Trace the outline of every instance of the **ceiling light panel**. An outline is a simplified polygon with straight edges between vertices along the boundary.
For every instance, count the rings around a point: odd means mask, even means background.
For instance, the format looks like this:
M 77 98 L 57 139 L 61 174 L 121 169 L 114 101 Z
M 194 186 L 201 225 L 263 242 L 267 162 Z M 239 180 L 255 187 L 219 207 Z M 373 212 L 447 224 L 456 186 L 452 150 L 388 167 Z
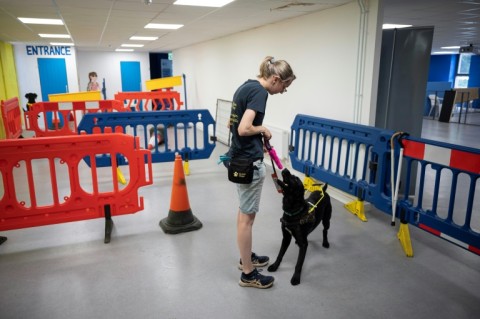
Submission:
M 184 25 L 180 24 L 165 24 L 149 23 L 143 28 L 150 29 L 172 29 L 172 30 L 181 28 Z
M 70 38 L 70 35 L 66 34 L 39 34 L 40 37 L 45 38 Z
M 183 5 L 196 6 L 217 7 L 222 7 L 234 1 L 235 0 L 178 0 L 174 2 L 174 5 Z
M 48 19 L 32 18 L 18 17 L 18 19 L 22 22 L 26 24 L 33 24 L 52 25 L 64 25 L 63 21 L 60 19 Z
M 139 41 L 154 41 L 158 39 L 158 37 L 141 36 L 134 36 L 130 37 L 130 40 Z
M 121 47 L 133 47 L 131 48 L 138 47 L 142 47 L 145 45 L 141 44 L 121 44 Z
M 65 43 L 55 42 L 51 42 L 50 45 L 61 46 L 74 46 L 74 43 Z

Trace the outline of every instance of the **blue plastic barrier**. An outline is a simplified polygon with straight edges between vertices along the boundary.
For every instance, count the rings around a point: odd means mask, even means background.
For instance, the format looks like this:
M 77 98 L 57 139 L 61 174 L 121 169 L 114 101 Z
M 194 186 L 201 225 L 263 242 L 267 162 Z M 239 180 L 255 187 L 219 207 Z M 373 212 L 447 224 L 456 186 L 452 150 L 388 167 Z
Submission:
M 209 137 L 209 133 L 213 136 L 215 132 L 215 122 L 209 111 L 204 109 L 196 110 L 156 111 L 144 111 L 134 112 L 85 114 L 78 126 L 78 133 L 85 132 L 90 134 L 99 129 L 103 132 L 106 126 L 111 128 L 122 127 L 124 133 L 140 137 L 140 146 L 146 149 L 152 149 L 152 163 L 167 162 L 174 162 L 176 152 L 181 155 L 183 160 L 193 160 L 209 158 L 215 147 L 215 139 Z M 111 166 L 111 160 L 108 154 L 96 157 L 96 165 L 100 167 Z M 127 164 L 122 156 L 118 156 L 117 161 L 119 165 Z
M 480 199 L 475 197 L 476 189 L 480 188 L 480 150 L 439 142 L 423 139 L 409 138 L 404 141 L 404 159 L 406 163 L 406 179 L 404 194 L 410 193 L 409 188 L 409 180 L 418 178 L 415 200 L 411 200 L 406 195 L 399 203 L 401 211 L 405 213 L 405 218 L 409 223 L 451 242 L 461 247 L 480 255 Z M 418 166 L 418 176 L 411 173 L 416 171 Z
M 372 203 L 379 209 L 391 213 L 391 201 L 389 180 L 390 164 L 390 148 L 389 141 L 394 131 L 383 130 L 369 126 L 353 124 L 305 115 L 297 115 L 291 127 L 290 145 L 291 149 L 289 153 L 292 167 L 308 176 L 325 182 L 345 192 Z
M 305 115 L 297 115 L 291 127 L 290 148 L 289 154 L 293 168 L 313 178 L 327 183 L 362 200 L 368 201 L 378 209 L 390 215 L 392 214 L 391 153 L 391 139 L 394 139 L 394 168 L 396 172 L 400 163 L 402 169 L 400 198 L 396 201 L 395 212 L 403 224 L 409 223 L 451 242 L 480 256 L 480 198 L 475 198 L 475 192 L 480 186 L 480 150 L 422 139 L 402 138 L 400 142 L 395 137 L 394 132 L 367 126 L 326 119 Z M 411 183 L 415 185 L 416 195 L 412 196 Z M 457 205 L 459 200 L 468 205 Z M 400 150 L 404 153 L 400 162 Z M 467 207 L 463 211 L 460 207 Z

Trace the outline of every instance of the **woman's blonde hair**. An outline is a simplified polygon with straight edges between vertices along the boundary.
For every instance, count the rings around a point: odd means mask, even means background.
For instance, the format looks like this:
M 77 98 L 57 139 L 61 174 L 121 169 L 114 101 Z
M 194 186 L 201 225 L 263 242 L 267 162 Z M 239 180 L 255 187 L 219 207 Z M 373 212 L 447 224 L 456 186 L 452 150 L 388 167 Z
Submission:
M 296 78 L 290 65 L 284 60 L 276 60 L 271 56 L 265 57 L 260 66 L 260 72 L 258 76 L 260 78 L 268 79 L 270 76 L 274 75 L 279 76 L 282 82 L 290 82 L 296 79 Z

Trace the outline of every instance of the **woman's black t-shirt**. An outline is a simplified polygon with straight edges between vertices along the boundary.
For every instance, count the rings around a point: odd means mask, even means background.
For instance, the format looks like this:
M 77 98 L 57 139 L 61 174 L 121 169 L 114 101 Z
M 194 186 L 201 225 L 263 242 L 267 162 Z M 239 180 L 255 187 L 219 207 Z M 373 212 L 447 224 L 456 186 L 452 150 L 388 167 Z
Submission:
M 238 157 L 256 159 L 263 159 L 263 146 L 262 135 L 260 134 L 249 136 L 239 136 L 238 131 L 238 127 L 243 115 L 247 109 L 251 109 L 257 112 L 252 124 L 254 126 L 262 126 L 265 113 L 268 93 L 264 87 L 260 84 L 258 80 L 248 80 L 239 87 L 234 94 L 230 118 L 230 128 L 232 135 L 231 144 L 229 154 L 232 157 Z

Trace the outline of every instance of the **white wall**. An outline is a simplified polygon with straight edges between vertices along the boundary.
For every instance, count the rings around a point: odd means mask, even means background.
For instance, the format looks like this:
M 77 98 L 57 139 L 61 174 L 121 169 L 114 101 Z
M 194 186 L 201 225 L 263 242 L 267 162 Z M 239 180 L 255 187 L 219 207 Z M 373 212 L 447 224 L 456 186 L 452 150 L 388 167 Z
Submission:
M 89 80 L 88 73 L 92 71 L 96 72 L 98 76 L 98 82 L 102 85 L 103 78 L 104 80 L 105 78 L 107 99 L 113 99 L 115 94 L 122 91 L 121 86 L 121 75 L 120 62 L 125 61 L 140 62 L 141 79 L 142 87 L 142 91 L 146 91 L 145 85 L 145 81 L 150 79 L 150 72 L 149 53 L 143 53 L 107 52 L 77 51 L 77 61 L 80 87 L 80 91 L 86 91 L 87 85 Z
M 43 100 L 41 89 L 37 58 L 65 58 L 68 86 L 70 92 L 78 92 L 77 70 L 76 65 L 76 52 L 75 48 L 70 48 L 70 55 L 27 55 L 27 46 L 30 44 L 14 44 L 14 50 L 15 60 L 19 90 L 19 95 L 20 105 L 26 105 L 27 101 L 25 97 L 26 93 L 32 92 L 37 94 L 37 103 Z M 44 99 L 47 101 L 48 97 Z
M 297 78 L 285 94 L 270 96 L 267 105 L 265 124 L 283 128 L 289 128 L 296 114 L 300 113 L 350 122 L 354 122 L 354 106 L 359 36 L 360 8 L 356 1 L 346 5 L 269 25 L 215 40 L 173 51 L 173 63 L 174 75 L 186 74 L 188 108 L 207 108 L 214 116 L 217 99 L 231 100 L 235 89 L 247 79 L 256 77 L 259 65 L 265 56 L 271 55 L 278 59 L 286 59 L 291 65 Z M 377 40 L 378 0 L 373 0 L 369 2 L 367 30 L 365 68 L 360 123 L 369 124 L 376 99 L 372 102 L 372 92 L 376 92 L 376 76 L 373 71 L 378 60 L 374 56 L 380 52 L 374 48 Z

